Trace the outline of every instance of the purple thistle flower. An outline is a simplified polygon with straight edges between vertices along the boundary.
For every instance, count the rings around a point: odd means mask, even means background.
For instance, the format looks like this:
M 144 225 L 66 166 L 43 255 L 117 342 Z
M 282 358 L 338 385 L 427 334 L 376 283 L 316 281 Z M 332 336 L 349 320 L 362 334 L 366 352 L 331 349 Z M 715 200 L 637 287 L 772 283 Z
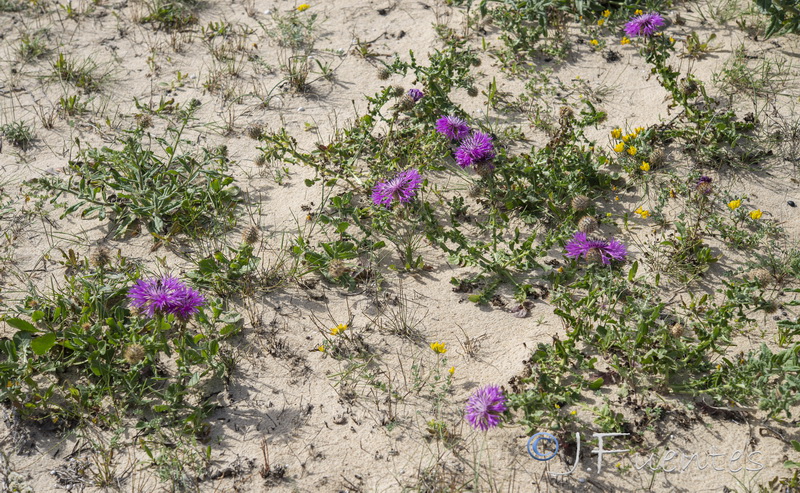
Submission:
M 410 97 L 415 103 L 417 102 L 424 97 L 424 93 L 420 90 L 415 88 L 411 88 L 407 93 L 408 97 Z
M 640 37 L 649 37 L 656 33 L 659 29 L 665 25 L 665 20 L 659 13 L 647 13 L 635 17 L 625 24 L 624 31 L 629 38 Z
M 495 385 L 489 385 L 475 391 L 472 396 L 468 399 L 465 416 L 468 422 L 475 428 L 485 431 L 499 425 L 501 418 L 501 414 L 507 410 L 506 403 L 506 398 L 500 388 Z
M 696 183 L 695 189 L 699 192 L 705 195 L 709 194 L 713 191 L 712 182 L 712 178 L 707 176 L 701 176 Z
M 466 121 L 458 117 L 452 116 L 443 116 L 436 121 L 436 131 L 442 134 L 451 140 L 461 140 L 467 137 L 471 130 Z
M 399 173 L 393 178 L 387 181 L 377 183 L 373 188 L 372 199 L 375 204 L 389 206 L 396 200 L 401 203 L 408 203 L 414 197 L 422 182 L 422 178 L 416 169 L 409 169 Z
M 565 248 L 567 252 L 566 255 L 572 258 L 579 258 L 582 254 L 587 260 L 596 259 L 602 260 L 602 264 L 609 265 L 612 260 L 624 260 L 627 254 L 626 246 L 613 239 L 608 241 L 602 240 L 589 240 L 585 232 L 577 232 L 572 240 L 566 244 Z
M 200 293 L 175 278 L 165 277 L 160 279 L 138 280 L 135 285 L 129 289 L 128 294 L 132 305 L 143 312 L 148 318 L 154 318 L 156 314 L 172 314 L 182 320 L 186 320 L 199 311 L 199 307 L 205 304 L 205 299 Z
M 492 141 L 492 137 L 482 132 L 476 132 L 464 139 L 455 153 L 456 163 L 463 168 L 466 168 L 477 163 L 489 160 L 495 156 L 494 147 Z

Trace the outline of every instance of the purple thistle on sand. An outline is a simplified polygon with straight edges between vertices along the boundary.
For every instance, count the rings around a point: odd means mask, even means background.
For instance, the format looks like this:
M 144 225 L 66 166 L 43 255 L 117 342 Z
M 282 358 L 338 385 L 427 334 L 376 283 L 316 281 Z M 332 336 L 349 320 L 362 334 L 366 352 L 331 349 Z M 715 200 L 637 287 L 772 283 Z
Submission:
M 705 195 L 712 193 L 713 189 L 712 184 L 712 178 L 707 176 L 701 176 L 697 181 L 695 187 L 697 191 Z
M 443 116 L 436 121 L 436 131 L 442 134 L 451 140 L 461 140 L 467 137 L 471 130 L 466 121 L 458 117 L 452 116 Z
M 199 307 L 205 304 L 205 298 L 198 292 L 175 278 L 169 277 L 164 277 L 160 279 L 139 280 L 129 289 L 128 294 L 132 305 L 150 318 L 154 318 L 158 314 L 165 315 L 172 314 L 182 320 L 186 320 L 199 311 Z
M 410 97 L 415 103 L 417 102 L 424 97 L 424 93 L 420 90 L 415 88 L 411 88 L 407 93 L 408 97 Z
M 416 169 L 409 169 L 399 173 L 393 178 L 387 181 L 379 182 L 374 186 L 372 194 L 372 199 L 375 204 L 388 206 L 392 204 L 395 200 L 401 203 L 407 203 L 412 200 L 423 181 L 419 173 Z
M 495 156 L 494 147 L 492 141 L 492 137 L 482 132 L 476 132 L 464 139 L 455 153 L 455 157 L 457 164 L 463 168 L 466 168 L 477 163 L 489 160 Z
M 465 416 L 468 422 L 475 428 L 485 431 L 489 429 L 498 426 L 501 420 L 501 414 L 507 410 L 506 403 L 506 398 L 500 388 L 496 384 L 477 389 L 467 401 Z
M 629 38 L 640 37 L 649 37 L 655 34 L 659 29 L 665 25 L 665 20 L 659 13 L 646 13 L 634 17 L 624 25 L 624 31 Z
M 576 232 L 572 240 L 565 245 L 567 257 L 578 258 L 582 256 L 588 260 L 601 260 L 603 264 L 608 265 L 614 260 L 624 260 L 627 254 L 625 245 L 613 239 L 608 241 L 604 240 L 589 240 L 585 232 Z

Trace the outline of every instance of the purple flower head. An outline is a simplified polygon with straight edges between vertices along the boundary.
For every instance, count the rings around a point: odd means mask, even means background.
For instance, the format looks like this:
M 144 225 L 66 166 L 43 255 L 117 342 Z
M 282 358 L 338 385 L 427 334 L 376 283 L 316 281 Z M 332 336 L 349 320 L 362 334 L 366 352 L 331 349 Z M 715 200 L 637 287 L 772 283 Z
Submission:
M 494 147 L 492 141 L 492 137 L 484 133 L 476 132 L 464 139 L 455 153 L 456 163 L 463 168 L 466 168 L 477 163 L 489 160 L 495 156 Z
M 624 31 L 629 38 L 640 37 L 649 37 L 655 34 L 659 29 L 665 25 L 665 20 L 659 13 L 646 13 L 635 17 L 625 24 Z
M 614 260 L 624 260 L 627 254 L 626 246 L 613 239 L 608 241 L 602 240 L 589 240 L 585 232 L 577 232 L 572 240 L 565 245 L 567 257 L 577 258 L 583 255 L 585 259 L 592 259 L 599 258 L 603 264 L 608 265 Z
M 395 200 L 401 203 L 408 203 L 414 197 L 422 182 L 422 178 L 416 169 L 409 169 L 399 173 L 393 178 L 387 181 L 377 183 L 373 188 L 372 199 L 375 204 L 389 206 Z
M 477 429 L 485 431 L 489 429 L 498 426 L 501 420 L 501 414 L 507 410 L 506 403 L 506 398 L 500 388 L 495 385 L 489 385 L 475 391 L 471 397 L 467 401 L 465 417 L 470 424 Z
M 407 93 L 407 94 L 415 103 L 417 102 L 424 97 L 424 93 L 420 90 L 415 88 L 411 88 Z
M 443 116 L 436 121 L 436 131 L 442 134 L 451 140 L 461 140 L 467 137 L 471 130 L 467 123 L 463 119 L 453 116 Z
M 710 194 L 713 190 L 711 183 L 712 183 L 712 178 L 707 176 L 701 176 L 696 183 L 695 189 L 699 192 L 705 195 Z
M 156 314 L 168 315 L 172 314 L 182 320 L 186 320 L 199 311 L 199 307 L 205 304 L 205 299 L 200 293 L 175 278 L 169 277 L 164 277 L 160 279 L 138 280 L 134 286 L 129 289 L 128 294 L 132 305 L 150 318 L 154 318 Z

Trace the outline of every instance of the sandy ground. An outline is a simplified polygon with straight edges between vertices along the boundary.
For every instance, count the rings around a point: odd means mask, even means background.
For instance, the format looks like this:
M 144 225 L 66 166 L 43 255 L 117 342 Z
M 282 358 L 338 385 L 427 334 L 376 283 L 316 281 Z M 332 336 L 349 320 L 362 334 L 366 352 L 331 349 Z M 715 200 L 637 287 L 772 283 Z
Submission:
M 211 437 L 196 448 L 210 447 L 211 465 L 205 478 L 193 484 L 197 491 L 441 491 L 425 484 L 433 476 L 456 492 L 477 477 L 486 491 L 751 491 L 786 472 L 781 464 L 794 453 L 783 438 L 798 438 L 796 422 L 766 421 L 759 410 L 716 409 L 685 398 L 664 400 L 664 419 L 638 430 L 637 450 L 603 456 L 602 472 L 587 440 L 597 429 L 582 430 L 581 460 L 569 475 L 548 478 L 548 473 L 569 471 L 573 455 L 564 454 L 545 463 L 534 460 L 526 453 L 527 430 L 514 424 L 486 433 L 474 431 L 461 418 L 464 401 L 476 387 L 491 383 L 505 385 L 522 371 L 533 347 L 565 333 L 548 300 L 536 300 L 528 318 L 515 318 L 504 307 L 478 307 L 453 290 L 449 279 L 467 272 L 430 247 L 423 251 L 430 270 L 418 274 L 388 273 L 383 288 L 352 295 L 320 282 L 310 290 L 291 284 L 246 303 L 245 329 L 235 350 L 238 363 L 229 387 L 217 394 L 219 408 L 211 415 Z M 278 68 L 288 52 L 270 38 L 272 13 L 289 11 L 297 6 L 290 1 L 213 2 L 206 3 L 195 27 L 172 34 L 138 23 L 145 5 L 131 1 L 72 2 L 79 15 L 71 19 L 54 3 L 44 2 L 21 13 L 0 13 L 1 123 L 20 120 L 33 124 L 37 139 L 28 151 L 19 151 L 5 141 L 0 157 L 0 186 L 25 210 L 23 181 L 43 175 L 61 175 L 80 145 L 108 145 L 114 132 L 132 125 L 136 99 L 146 105 L 173 98 L 180 103 L 196 98 L 203 103 L 191 138 L 201 143 L 226 144 L 242 188 L 259 202 L 245 221 L 258 224 L 264 233 L 264 262 L 278 262 L 283 245 L 305 224 L 303 205 L 319 204 L 320 190 L 303 184 L 314 170 L 288 164 L 256 165 L 257 143 L 245 135 L 246 127 L 258 123 L 269 129 L 285 128 L 304 150 L 326 141 L 365 105 L 365 98 L 389 83 L 412 88 L 413 77 L 379 80 L 376 67 L 396 54 L 406 60 L 410 49 L 420 57 L 442 45 L 431 25 L 443 24 L 463 33 L 466 12 L 437 1 L 359 2 L 336 0 L 315 4 L 305 13 L 319 16 L 314 56 L 336 68 L 332 80 L 317 79 L 306 94 L 294 94 L 280 82 L 285 78 Z M 663 91 L 637 52 L 607 35 L 609 45 L 621 58 L 611 63 L 585 43 L 586 36 L 575 30 L 575 45 L 565 63 L 544 63 L 539 71 L 564 87 L 563 101 L 592 98 L 609 116 L 590 136 L 606 146 L 611 128 L 654 125 L 671 119 Z M 110 239 L 107 224 L 53 212 L 43 218 L 18 214 L 0 224 L 9 237 L 0 284 L 7 307 L 23 294 L 21 278 L 41 286 L 62 278 L 59 248 L 87 254 L 101 243 L 154 266 L 159 256 L 174 273 L 188 269 L 187 261 L 164 248 L 153 252 L 151 238 Z M 71 487 L 69 470 L 97 469 L 89 437 L 107 444 L 105 429 L 64 434 L 19 424 L 7 408 L 0 430 L 0 441 L 9 465 L 34 492 L 101 490 L 76 479 Z M 724 26 L 701 22 L 710 5 L 685 4 L 676 9 L 687 22 L 669 29 L 678 40 L 694 29 L 703 38 L 716 31 L 715 50 L 702 61 L 679 61 L 708 83 L 742 43 L 750 56 L 797 60 L 797 36 L 755 42 L 731 22 Z M 747 195 L 788 232 L 787 245 L 797 244 L 798 214 L 786 201 L 800 199 L 793 163 L 775 161 L 762 172 L 742 177 L 730 171 L 714 174 L 715 183 Z M 47 76 L 56 50 L 94 60 L 108 76 L 108 84 L 90 99 L 88 113 L 77 118 L 55 115 L 52 128 L 44 128 L 42 120 L 72 88 Z M 394 402 L 346 368 L 346 364 L 315 350 L 324 330 L 348 320 L 376 354 L 374 368 L 405 398 Z M 238 76 L 223 78 L 217 91 L 209 91 L 206 83 L 219 68 L 199 28 L 221 20 L 253 30 L 239 41 Z M 131 444 L 115 454 L 111 465 L 124 491 L 169 491 L 134 440 L 135 429 L 121 435 Z M 427 345 L 437 340 L 448 344 L 447 367 L 454 366 L 453 389 L 438 409 L 430 391 L 415 388 L 413 369 L 446 369 Z M 502 116 L 462 91 L 455 98 L 473 117 L 519 124 L 535 146 L 542 145 L 544 137 L 520 115 Z M 42 30 L 53 53 L 31 64 L 18 64 L 12 52 L 23 33 Z M 483 88 L 496 77 L 499 90 L 519 94 L 528 79 L 507 77 L 488 54 L 482 51 L 477 86 Z M 791 80 L 763 115 L 796 119 L 796 68 L 791 66 Z M 635 422 L 644 409 L 614 393 L 601 391 L 576 410 L 591 424 L 590 404 L 601 404 L 602 392 Z M 415 343 L 386 331 L 384 322 L 400 313 L 414 320 L 423 342 Z M 461 440 L 452 448 L 430 437 L 426 424 L 437 414 Z M 599 206 L 603 212 L 649 203 L 638 189 Z M 361 41 L 368 41 L 375 58 L 358 57 L 355 49 Z M 559 97 L 549 95 L 542 108 L 557 114 Z M 723 273 L 742 259 L 730 258 L 714 268 Z M 264 443 L 268 450 L 271 474 L 263 478 Z M 761 343 L 756 334 L 739 340 L 743 348 Z M 272 174 L 286 166 L 289 175 L 279 185 Z M 649 228 L 635 224 L 629 235 L 644 235 Z M 488 25 L 486 42 L 497 43 L 497 33 Z M 774 329 L 772 317 L 764 319 L 764 330 Z M 241 97 L 225 100 L 226 90 Z M 747 111 L 748 98 L 737 103 Z M 220 239 L 208 238 L 208 249 Z

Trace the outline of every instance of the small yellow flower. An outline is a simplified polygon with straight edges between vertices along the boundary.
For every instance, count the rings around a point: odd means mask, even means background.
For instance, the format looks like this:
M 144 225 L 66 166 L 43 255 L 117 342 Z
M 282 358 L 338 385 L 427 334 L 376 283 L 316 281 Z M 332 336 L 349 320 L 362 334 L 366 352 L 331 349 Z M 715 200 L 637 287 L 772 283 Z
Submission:
M 564 272 L 564 268 L 562 267 L 560 267 L 556 270 L 560 273 L 563 273 Z
M 612 130 L 611 133 L 612 138 L 616 139 L 620 139 L 622 135 L 622 131 L 620 128 L 616 128 Z
M 597 25 L 599 26 L 603 26 L 605 22 L 605 19 L 600 19 L 597 21 Z
M 435 342 L 430 344 L 430 348 L 435 352 L 439 354 L 445 354 L 447 350 L 444 343 Z
M 670 198 L 676 198 L 676 194 L 677 195 L 674 189 L 670 189 L 669 194 L 670 194 Z
M 620 200 L 619 196 L 615 196 L 614 199 L 615 201 L 619 201 Z
M 638 136 L 638 134 L 645 130 L 645 127 L 643 127 L 639 126 L 641 127 L 636 127 L 634 130 L 634 136 Z
M 300 5 L 297 8 L 298 11 L 302 12 L 310 8 L 310 5 L 305 3 Z
M 325 347 L 323 345 L 319 345 L 317 348 L 318 351 L 321 352 L 325 352 Z
M 635 10 L 634 15 L 642 15 L 643 13 L 644 12 L 640 9 L 636 9 L 638 10 Z
M 735 210 L 740 207 L 742 202 L 741 199 L 737 199 L 732 201 L 727 204 L 728 206 L 731 210 Z
M 622 140 L 627 143 L 630 140 L 632 136 L 632 134 L 625 134 L 627 135 L 622 136 Z
M 670 43 L 674 44 L 675 42 L 675 40 L 671 35 L 669 39 Z
M 641 170 L 645 172 L 649 171 L 650 169 L 650 164 L 647 162 L 642 162 L 642 164 L 640 167 Z
M 757 220 L 761 218 L 763 213 L 761 210 L 754 210 L 749 213 L 750 218 L 754 220 Z
M 577 411 L 575 410 L 573 410 L 569 413 L 574 416 L 577 414 Z
M 634 156 L 637 154 L 637 148 L 634 146 L 630 146 L 627 151 L 629 155 Z
M 611 11 L 609 10 L 605 10 L 602 14 L 603 16 L 607 18 L 608 17 L 611 15 Z
M 338 335 L 346 330 L 347 330 L 348 326 L 347 324 L 340 324 L 335 327 L 330 329 L 330 334 L 334 336 Z
M 620 40 L 620 44 L 622 45 L 626 45 L 631 43 L 630 39 L 626 37 L 624 37 Z
M 556 409 L 560 409 L 560 405 L 556 403 L 555 405 L 554 405 Z
M 641 207 L 639 207 L 635 212 L 635 213 L 640 215 L 642 218 L 646 218 L 649 217 L 650 213 L 649 211 L 645 210 Z
M 455 369 L 454 365 L 453 367 L 451 367 L 448 371 L 451 376 L 454 375 Z
M 599 41 L 595 39 L 592 39 L 589 43 L 594 46 L 598 46 L 599 45 Z
M 625 148 L 625 145 L 622 141 L 614 146 L 614 151 L 619 153 L 623 152 Z
M 614 215 L 610 212 L 607 212 L 606 215 L 606 217 L 611 217 Z

